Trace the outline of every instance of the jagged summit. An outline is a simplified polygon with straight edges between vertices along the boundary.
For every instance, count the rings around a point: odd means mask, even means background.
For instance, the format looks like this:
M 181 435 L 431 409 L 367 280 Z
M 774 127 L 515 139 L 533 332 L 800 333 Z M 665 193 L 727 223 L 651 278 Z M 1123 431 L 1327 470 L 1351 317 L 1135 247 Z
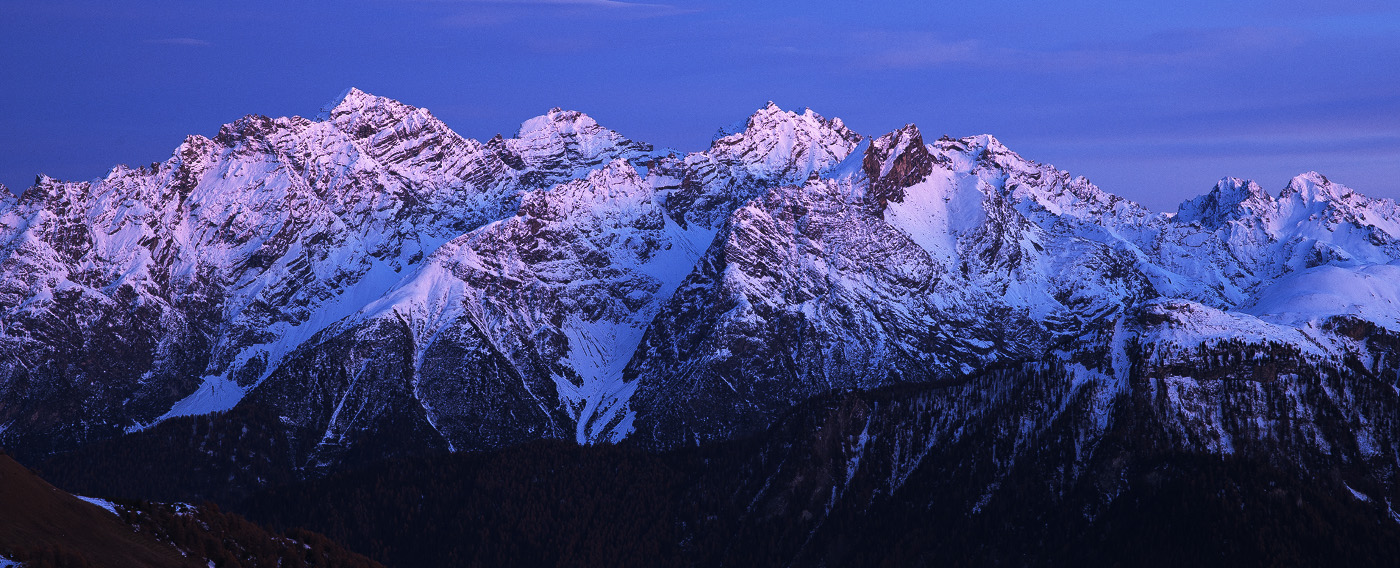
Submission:
M 585 174 L 588 170 L 602 165 L 616 157 L 639 158 L 652 151 L 651 145 L 630 140 L 618 132 L 605 128 L 585 113 L 554 108 L 545 114 L 523 122 L 514 137 L 503 141 L 503 145 L 527 166 L 549 174 L 549 179 L 555 182 Z
M 324 104 L 316 116 L 316 120 L 321 121 L 330 120 L 338 116 L 377 109 L 391 112 L 400 109 L 410 109 L 414 108 L 389 98 L 373 95 L 352 86 L 333 99 Z
M 650 145 L 632 141 L 617 132 L 604 127 L 591 117 L 579 111 L 565 110 L 556 107 L 544 114 L 523 122 L 512 139 L 523 155 L 530 156 L 539 155 L 539 151 L 558 151 L 566 149 L 581 156 L 595 156 L 598 152 L 611 148 L 627 148 L 643 151 L 650 150 Z
M 544 114 L 527 120 L 522 123 L 513 137 L 519 139 L 550 135 L 545 133 L 591 133 L 606 130 L 602 127 L 591 117 L 581 112 L 554 107 Z
M 1254 181 L 1235 178 L 1224 178 L 1207 194 L 1182 202 L 1174 219 L 1183 223 L 1197 222 L 1212 231 L 1235 225 L 1231 231 L 1263 231 L 1276 238 L 1295 233 L 1300 237 L 1324 242 L 1345 239 L 1348 231 L 1364 231 L 1373 236 L 1367 238 L 1379 245 L 1400 233 L 1393 217 L 1397 205 L 1391 200 L 1372 198 L 1361 194 L 1316 172 L 1309 172 L 1293 177 L 1277 196 L 1272 196 Z M 1322 256 L 1333 256 L 1335 252 L 1319 251 Z M 1351 258 L 1351 253 L 1340 255 Z M 1368 254 L 1363 257 L 1376 258 Z
M 809 110 L 800 114 L 783 110 L 770 101 L 746 120 L 744 130 L 715 140 L 708 152 L 713 157 L 724 160 L 742 161 L 757 166 L 761 175 L 788 183 L 804 180 L 812 172 L 824 170 L 842 161 L 861 140 L 861 136 L 847 128 L 840 119 L 827 119 Z
M 742 133 L 748 128 L 749 122 L 749 117 L 744 117 L 718 129 L 711 138 L 710 142 L 712 146 L 717 140 Z
M 932 173 L 935 161 L 917 126 L 911 123 L 899 129 L 871 141 L 862 158 L 862 168 L 870 183 L 869 195 L 882 206 L 889 201 L 903 202 L 904 189 L 923 181 Z
M 991 134 L 981 134 L 979 135 L 956 138 L 940 137 L 933 145 L 938 151 L 959 164 L 964 168 L 974 168 L 980 165 L 990 165 L 1024 171 L 1029 171 L 1036 167 L 1035 162 L 1025 159 L 1012 150 Z
M 352 87 L 343 94 L 323 107 L 315 120 L 334 124 L 340 130 L 356 138 L 367 139 L 387 130 L 421 130 L 426 126 L 429 130 L 448 131 L 428 110 L 408 105 L 387 97 L 376 96 Z
M 784 115 L 791 117 L 802 116 L 813 116 L 820 120 L 821 117 L 808 108 L 802 108 L 795 112 L 785 111 L 773 101 L 769 100 L 751 114 L 718 129 L 712 139 L 712 144 L 717 140 L 742 133 L 751 128 L 761 128 L 778 123 Z
M 1295 196 L 1306 202 L 1334 201 L 1345 200 L 1355 193 L 1351 189 L 1343 185 L 1333 182 L 1323 175 L 1315 171 L 1310 171 L 1293 177 L 1285 188 L 1280 192 L 1279 199 L 1285 199 Z
M 1199 222 L 1207 226 L 1216 226 L 1242 214 L 1252 213 L 1257 214 L 1272 205 L 1273 199 L 1255 181 L 1229 177 L 1221 179 L 1211 191 L 1206 194 L 1185 201 L 1179 207 L 1174 219 L 1186 223 Z
M 767 101 L 765 105 L 757 110 L 744 120 L 744 130 L 751 135 L 758 131 L 779 129 L 788 132 L 794 132 L 798 130 L 816 131 L 821 130 L 831 130 L 844 134 L 852 134 L 845 126 L 843 121 L 839 118 L 827 119 L 816 113 L 809 108 L 803 108 L 796 112 L 784 110 L 772 101 Z
M 1181 222 L 1200 222 L 1204 225 L 1214 227 L 1233 219 L 1253 220 L 1276 219 L 1281 221 L 1295 215 L 1316 214 L 1323 210 L 1336 209 L 1350 213 L 1355 207 L 1388 208 L 1387 200 L 1367 197 L 1316 172 L 1308 172 L 1292 178 L 1276 197 L 1269 194 L 1255 181 L 1228 177 L 1222 179 L 1209 193 L 1184 201 L 1179 208 L 1176 217 Z
M 321 106 L 317 119 L 322 120 L 326 119 L 331 112 L 338 107 L 348 103 L 352 106 L 355 105 L 355 100 L 359 100 L 374 97 L 356 87 L 350 86 L 333 98 Z
M 1006 153 L 1010 151 L 1001 141 L 991 134 L 981 134 L 963 138 L 967 143 L 971 149 L 984 150 L 995 153 Z

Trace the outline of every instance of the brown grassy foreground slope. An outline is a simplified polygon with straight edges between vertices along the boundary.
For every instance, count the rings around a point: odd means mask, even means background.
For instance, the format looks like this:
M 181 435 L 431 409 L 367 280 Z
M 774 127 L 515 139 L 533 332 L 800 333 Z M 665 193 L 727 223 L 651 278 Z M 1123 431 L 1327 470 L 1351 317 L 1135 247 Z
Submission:
M 22 562 L 29 568 L 63 567 L 84 568 L 206 567 L 212 566 L 232 568 L 334 566 L 352 568 L 383 568 L 379 564 L 347 550 L 317 533 L 296 529 L 277 535 L 234 514 L 221 512 L 213 505 L 194 506 L 138 502 L 121 503 L 116 515 L 53 486 L 0 451 L 0 556 Z
M 114 514 L 54 487 L 6 455 L 0 453 L 0 552 L 8 558 L 36 563 L 120 568 L 198 566 L 195 562 L 184 557 L 171 545 L 158 542 L 152 537 L 138 532 Z

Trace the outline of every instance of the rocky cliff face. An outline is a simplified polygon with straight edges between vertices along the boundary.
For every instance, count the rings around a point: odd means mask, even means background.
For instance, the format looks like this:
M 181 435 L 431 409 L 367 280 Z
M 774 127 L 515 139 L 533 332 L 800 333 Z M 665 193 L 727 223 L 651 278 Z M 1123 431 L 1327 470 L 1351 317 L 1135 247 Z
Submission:
M 479 450 L 550 437 L 589 443 L 629 440 L 658 449 L 735 438 L 763 430 L 801 402 L 827 393 L 904 384 L 975 385 L 987 371 L 1030 362 L 1056 368 L 1022 428 L 1071 420 L 1089 447 L 1125 415 L 1111 409 L 1130 403 L 1161 426 L 1163 442 L 1191 451 L 1229 453 L 1247 444 L 1302 443 L 1321 456 L 1347 445 L 1379 468 L 1395 466 L 1396 350 L 1400 216 L 1394 202 L 1365 197 L 1314 173 L 1297 177 L 1276 197 L 1251 182 L 1229 179 L 1170 215 L 1153 213 L 1056 168 L 1024 159 L 990 136 L 928 141 L 913 124 L 873 139 L 808 111 L 794 114 L 769 104 L 701 151 L 685 155 L 652 151 L 576 112 L 556 110 L 525 122 L 516 136 L 479 142 L 460 137 L 424 110 L 351 89 L 315 119 L 249 117 L 226 126 L 212 139 L 191 136 L 167 162 L 77 184 L 43 178 L 0 211 L 0 442 L 36 455 L 142 430 L 169 418 L 251 406 L 276 419 L 294 467 L 310 469 L 431 449 Z M 927 417 L 995 412 L 976 398 Z
M 9 355 L 0 366 L 4 397 L 0 420 L 9 443 L 45 451 L 141 428 L 162 418 L 228 409 L 285 363 L 284 356 L 326 328 L 379 297 L 448 240 L 514 210 L 523 191 L 572 178 L 589 162 L 636 155 L 644 149 L 576 113 L 554 112 L 527 122 L 516 138 L 482 143 L 459 137 L 428 112 L 352 89 L 326 108 L 321 119 L 248 117 L 222 128 L 213 140 L 192 135 L 168 161 L 139 169 L 117 167 L 103 180 L 69 184 L 43 177 L 0 215 L 4 276 L 0 307 L 5 316 L 0 343 Z

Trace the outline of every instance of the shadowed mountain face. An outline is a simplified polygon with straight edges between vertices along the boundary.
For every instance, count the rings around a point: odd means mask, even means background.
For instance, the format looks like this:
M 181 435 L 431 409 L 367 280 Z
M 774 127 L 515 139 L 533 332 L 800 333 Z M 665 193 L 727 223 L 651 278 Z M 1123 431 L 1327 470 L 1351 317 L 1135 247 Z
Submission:
M 496 449 L 548 438 L 587 444 L 624 441 L 659 451 L 755 435 L 814 396 L 903 385 L 970 385 L 990 371 L 1030 362 L 1058 369 L 1040 397 L 1011 409 L 1026 432 L 1070 422 L 1080 442 L 1068 470 L 1087 467 L 1094 447 L 1126 417 L 1153 416 L 1152 443 L 1191 455 L 1230 456 L 1249 451 L 1305 468 L 1332 462 L 1359 464 L 1382 481 L 1400 464 L 1395 445 L 1400 283 L 1400 212 L 1393 201 L 1368 198 L 1315 173 L 1300 175 L 1274 196 L 1252 182 L 1230 179 L 1171 214 L 1156 214 L 1060 170 L 1021 157 L 990 136 L 931 139 L 913 125 L 874 138 L 853 132 L 839 120 L 766 106 L 697 153 L 658 152 L 574 112 L 556 109 L 524 123 L 514 136 L 478 141 L 459 137 L 427 111 L 351 89 L 313 119 L 250 116 L 223 127 L 215 138 L 189 137 L 167 161 L 142 168 L 118 167 L 100 181 L 66 182 L 45 178 L 0 208 L 0 442 L 34 461 L 66 449 L 145 448 L 211 472 L 228 472 L 243 490 L 401 455 Z M 960 420 L 998 410 L 987 389 L 974 389 L 921 420 Z M 1039 447 L 1018 441 L 999 462 Z M 889 449 L 904 460 L 923 454 L 911 448 Z
M 462 565 L 676 566 L 1203 565 L 1389 565 L 1400 548 L 1400 527 L 1387 504 L 1396 498 L 1394 476 L 1350 443 L 1353 433 L 1344 421 L 1324 419 L 1305 426 L 1317 439 L 1294 438 L 1282 424 L 1251 435 L 1239 428 L 1234 452 L 1223 456 L 1184 448 L 1173 436 L 1180 418 L 1150 394 L 1156 379 L 1134 375 L 1129 380 L 1141 394 L 1113 399 L 1102 385 L 1077 385 L 1069 368 L 1051 363 L 1012 366 L 950 384 L 901 386 L 816 397 L 787 412 L 766 432 L 740 440 L 660 453 L 622 446 L 542 442 L 491 452 L 394 460 L 255 495 L 240 505 L 250 516 L 276 523 L 308 525 L 348 542 L 374 542 L 364 551 L 393 566 Z M 1251 386 L 1228 385 L 1221 409 L 1234 416 L 1248 413 Z M 1327 389 L 1334 379 L 1306 374 L 1291 386 L 1263 387 L 1263 397 L 1281 399 L 1288 388 Z M 1336 406 L 1314 398 L 1305 402 L 1330 414 Z M 1317 442 L 1335 448 L 1330 456 L 1316 451 Z

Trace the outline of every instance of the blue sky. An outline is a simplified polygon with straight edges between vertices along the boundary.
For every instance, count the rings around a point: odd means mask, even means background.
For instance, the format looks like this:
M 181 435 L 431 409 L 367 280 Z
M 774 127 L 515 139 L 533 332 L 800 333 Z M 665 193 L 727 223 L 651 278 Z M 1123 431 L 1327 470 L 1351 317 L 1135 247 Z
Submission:
M 1400 6 L 1381 1 L 1103 2 L 744 2 L 724 0 L 645 4 L 606 0 L 363 0 L 276 2 L 117 2 L 0 0 L 0 182 L 19 192 L 40 172 L 66 179 L 98 178 L 116 163 L 142 164 L 166 159 L 186 134 L 209 134 L 243 114 L 309 115 L 349 85 L 429 109 L 462 135 L 479 138 L 512 133 L 520 122 L 555 106 L 580 110 L 629 137 L 686 151 L 703 149 L 716 129 L 742 118 L 771 99 L 784 108 L 808 107 L 874 136 L 913 121 L 929 136 L 992 133 L 1023 155 L 1088 177 L 1104 188 L 1162 211 L 1209 188 L 1222 176 L 1248 177 L 1276 191 L 1294 174 L 1314 169 L 1370 195 L 1400 198 Z

